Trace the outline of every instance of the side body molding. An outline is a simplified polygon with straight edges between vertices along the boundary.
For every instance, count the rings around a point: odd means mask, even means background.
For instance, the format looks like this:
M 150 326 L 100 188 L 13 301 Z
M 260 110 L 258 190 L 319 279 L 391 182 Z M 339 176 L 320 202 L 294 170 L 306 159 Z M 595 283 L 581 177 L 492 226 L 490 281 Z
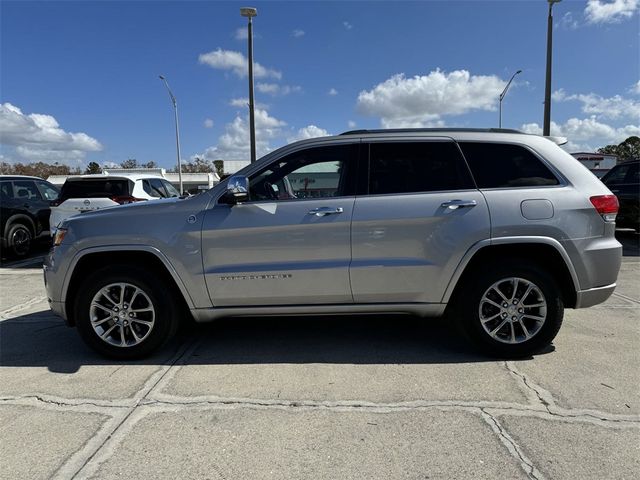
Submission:
M 189 293 L 182 280 L 169 260 L 159 249 L 148 245 L 111 245 L 107 246 L 91 247 L 77 252 L 73 258 L 69 267 L 66 272 L 62 290 L 62 301 L 66 302 L 68 290 L 72 275 L 78 262 L 84 257 L 91 254 L 112 252 L 130 252 L 134 251 L 151 253 L 160 260 L 175 282 L 190 309 L 195 308 L 194 303 Z
M 469 249 L 460 262 L 453 275 L 446 289 L 441 303 L 448 303 L 453 292 L 459 280 L 467 266 L 476 253 L 485 247 L 499 245 L 508 245 L 530 243 L 549 245 L 554 248 L 561 256 L 571 276 L 574 288 L 577 293 L 580 289 L 578 277 L 568 254 L 560 242 L 550 237 L 538 236 L 515 236 L 511 237 L 501 237 L 483 240 L 475 244 Z

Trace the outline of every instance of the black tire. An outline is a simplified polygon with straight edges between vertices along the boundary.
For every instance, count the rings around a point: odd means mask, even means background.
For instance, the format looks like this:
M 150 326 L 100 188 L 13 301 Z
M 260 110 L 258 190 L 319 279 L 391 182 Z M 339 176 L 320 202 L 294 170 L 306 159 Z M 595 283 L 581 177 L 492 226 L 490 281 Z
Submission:
M 452 310 L 459 329 L 480 351 L 491 356 L 506 358 L 517 358 L 527 356 L 540 351 L 551 344 L 562 324 L 564 309 L 563 301 L 558 284 L 548 272 L 529 262 L 515 259 L 511 261 L 507 260 L 505 266 L 485 265 L 470 273 L 456 293 Z M 513 283 L 505 280 L 514 278 L 519 279 L 515 299 L 524 294 L 531 283 L 538 288 L 529 293 L 522 301 L 529 305 L 539 304 L 541 295 L 547 306 L 534 308 L 526 307 L 520 313 L 509 294 L 513 292 Z M 489 300 L 501 298 L 495 289 L 489 290 L 497 284 L 510 302 L 506 308 L 507 302 L 503 300 L 499 302 L 503 308 L 498 308 L 482 298 L 487 294 Z M 527 315 L 542 316 L 543 312 L 545 317 L 544 322 L 540 322 Z M 514 338 L 520 343 L 506 343 Z M 497 319 L 488 321 L 494 314 L 498 315 Z M 507 321 L 502 328 L 499 328 L 506 316 Z M 485 320 L 486 330 L 481 320 L 481 314 Z M 487 330 L 494 331 L 498 328 L 493 337 Z
M 7 244 L 13 255 L 20 257 L 26 255 L 30 250 L 33 237 L 31 230 L 28 226 L 21 223 L 14 223 L 9 228 L 6 234 Z
M 74 311 L 76 325 L 81 336 L 85 343 L 102 355 L 119 360 L 130 360 L 146 357 L 159 348 L 172 338 L 176 331 L 179 323 L 180 313 L 175 300 L 171 294 L 171 289 L 154 273 L 135 266 L 114 265 L 95 271 L 84 281 L 77 294 Z M 134 291 L 129 286 L 124 289 L 124 309 L 121 301 L 118 313 L 103 313 L 104 309 L 92 307 L 93 298 L 100 294 L 98 303 L 115 308 L 117 303 L 99 292 L 111 285 L 110 295 L 116 296 L 120 290 L 113 284 L 127 284 L 140 290 L 144 295 L 138 294 L 130 306 L 126 304 L 127 298 L 133 297 Z M 133 313 L 140 318 L 130 320 L 123 310 L 138 308 L 144 309 L 146 304 L 150 304 L 154 312 Z M 117 346 L 110 343 L 122 338 L 123 333 L 128 346 Z M 98 331 L 104 335 L 110 327 L 114 327 L 112 333 L 107 335 L 105 341 L 99 336 Z M 152 328 L 147 327 L 143 322 L 153 322 Z M 142 339 L 138 344 L 135 336 L 135 332 Z M 95 329 L 92 323 L 92 315 L 97 322 Z M 109 320 L 103 319 L 115 315 Z M 103 325 L 98 324 L 104 320 Z

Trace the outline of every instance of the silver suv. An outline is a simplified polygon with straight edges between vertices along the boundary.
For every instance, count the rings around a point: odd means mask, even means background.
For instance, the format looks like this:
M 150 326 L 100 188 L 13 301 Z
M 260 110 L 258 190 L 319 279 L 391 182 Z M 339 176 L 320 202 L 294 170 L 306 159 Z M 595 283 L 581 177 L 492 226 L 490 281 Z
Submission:
M 617 198 L 580 163 L 548 139 L 512 130 L 425 130 L 359 131 L 292 144 L 273 152 L 212 189 L 194 197 L 139 203 L 92 212 L 65 220 L 58 231 L 45 267 L 45 282 L 51 308 L 77 328 L 85 342 L 104 355 L 126 360 L 147 355 L 168 340 L 186 314 L 201 322 L 229 316 L 376 313 L 409 313 L 431 318 L 447 314 L 476 345 L 491 355 L 512 357 L 531 354 L 550 344 L 561 326 L 564 308 L 584 308 L 603 302 L 614 292 L 621 259 L 621 246 L 614 237 Z

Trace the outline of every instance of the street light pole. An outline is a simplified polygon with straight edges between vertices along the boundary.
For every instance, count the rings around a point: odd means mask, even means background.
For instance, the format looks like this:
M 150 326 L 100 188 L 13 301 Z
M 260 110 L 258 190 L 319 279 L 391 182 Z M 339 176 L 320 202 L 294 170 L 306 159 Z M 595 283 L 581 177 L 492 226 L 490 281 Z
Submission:
M 545 87 L 544 110 L 543 133 L 544 136 L 550 136 L 550 114 L 551 92 L 552 44 L 553 21 L 552 8 L 554 3 L 558 3 L 562 0 L 548 0 L 549 7 L 548 8 L 547 42 L 546 63 L 546 76 Z
M 248 18 L 248 65 L 249 87 L 249 119 L 250 137 L 251 159 L 251 163 L 256 162 L 256 148 L 255 127 L 254 104 L 254 91 L 253 68 L 253 43 L 252 22 L 252 18 L 257 15 L 257 9 L 252 7 L 242 7 L 240 10 L 241 16 Z
M 179 179 L 179 189 L 180 195 L 184 195 L 181 167 L 181 160 L 180 147 L 179 132 L 178 113 L 177 102 L 175 97 L 170 89 L 167 81 L 163 75 L 159 75 L 159 77 L 164 83 L 166 87 L 172 102 L 174 108 L 175 126 L 176 142 L 177 160 Z
M 502 92 L 499 97 L 499 128 L 502 128 L 502 102 L 512 82 L 516 75 L 520 74 L 523 71 L 519 70 L 514 73 Z

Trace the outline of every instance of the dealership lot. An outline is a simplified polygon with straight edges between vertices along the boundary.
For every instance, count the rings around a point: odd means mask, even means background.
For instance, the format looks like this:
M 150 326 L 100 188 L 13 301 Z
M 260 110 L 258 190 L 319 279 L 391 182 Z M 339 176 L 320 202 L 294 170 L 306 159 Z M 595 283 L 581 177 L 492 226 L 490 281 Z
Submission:
M 605 304 L 586 310 L 566 310 L 565 323 L 551 349 L 532 358 L 508 362 L 476 356 L 445 321 L 392 316 L 235 319 L 186 329 L 165 350 L 149 359 L 125 365 L 100 358 L 83 344 L 75 331 L 48 312 L 38 257 L 18 262 L 6 262 L 0 272 L 0 477 L 5 478 L 380 478 L 632 478 L 640 468 L 640 261 L 636 235 L 624 234 L 625 254 L 616 292 Z

